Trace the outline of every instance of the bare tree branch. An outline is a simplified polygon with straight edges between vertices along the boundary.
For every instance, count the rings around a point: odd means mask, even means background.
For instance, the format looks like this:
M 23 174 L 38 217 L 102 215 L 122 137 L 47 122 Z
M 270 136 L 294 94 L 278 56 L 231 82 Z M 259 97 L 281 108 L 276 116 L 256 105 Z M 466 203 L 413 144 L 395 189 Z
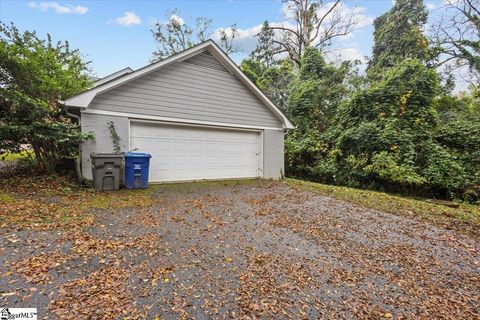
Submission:
M 301 56 L 306 48 L 312 46 L 323 49 L 331 45 L 331 40 L 343 36 L 350 34 L 360 22 L 356 17 L 354 12 L 347 13 L 343 8 L 341 0 L 335 0 L 333 3 L 325 5 L 322 0 L 283 0 L 286 10 L 284 14 L 286 22 L 282 25 L 270 25 L 266 31 L 275 31 L 275 43 L 281 47 L 288 53 L 290 58 L 299 66 L 301 62 Z
M 167 22 L 157 22 L 151 30 L 154 38 L 158 46 L 157 50 L 153 52 L 152 61 L 156 61 L 161 60 L 171 55 L 185 50 L 197 44 L 206 40 L 215 34 L 210 29 L 213 20 L 201 17 L 196 19 L 195 27 L 191 27 L 179 16 L 177 8 L 168 12 L 166 16 Z M 235 24 L 226 29 L 217 30 L 219 41 L 219 45 L 224 49 L 227 54 L 238 51 L 233 41 L 238 37 L 238 31 Z
M 480 75 L 480 0 L 447 0 L 443 10 L 445 12 L 439 22 L 434 25 L 431 37 L 431 41 L 436 45 L 439 54 L 437 66 L 445 65 L 449 65 L 451 70 L 462 68 L 468 66 L 471 74 L 474 78 Z M 456 62 L 452 66 L 451 62 Z

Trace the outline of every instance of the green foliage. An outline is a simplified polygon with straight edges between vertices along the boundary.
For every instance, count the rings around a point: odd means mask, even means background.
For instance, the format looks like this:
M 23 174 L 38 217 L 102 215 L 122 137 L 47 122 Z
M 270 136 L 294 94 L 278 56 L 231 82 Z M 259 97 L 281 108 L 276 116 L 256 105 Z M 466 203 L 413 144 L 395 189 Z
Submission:
M 279 52 L 280 48 L 274 42 L 274 30 L 270 28 L 270 26 L 267 20 L 265 20 L 262 26 L 261 32 L 257 35 L 258 41 L 256 48 L 251 52 L 250 57 L 253 60 L 263 64 L 268 67 L 275 63 L 274 55 Z
M 311 49 L 306 50 L 302 60 L 300 74 L 289 98 L 288 108 L 290 117 L 298 127 L 295 133 L 289 133 L 286 142 L 287 166 L 289 175 L 325 182 L 356 187 L 398 190 L 444 197 L 460 197 L 469 201 L 475 201 L 480 193 L 480 160 L 479 153 L 480 137 L 479 104 L 475 94 L 453 97 L 442 93 L 437 72 L 428 66 L 432 56 L 428 43 L 421 31 L 427 19 L 427 12 L 421 0 L 398 0 L 391 11 L 375 20 L 375 44 L 368 71 L 368 82 L 362 82 L 340 68 L 336 70 L 324 62 L 321 54 Z M 343 94 L 345 86 L 355 90 L 349 94 Z M 328 88 L 336 88 L 337 92 L 329 91 Z
M 480 164 L 478 145 L 480 145 L 480 123 L 476 117 L 475 99 L 465 97 L 456 99 L 439 98 L 440 89 L 439 78 L 436 72 L 417 59 L 405 59 L 394 67 L 385 69 L 376 81 L 371 81 L 367 87 L 359 89 L 348 98 L 344 88 L 348 72 L 325 63 L 320 55 L 307 49 L 301 70 L 289 97 L 288 112 L 298 129 L 288 133 L 285 144 L 288 175 L 318 181 L 355 187 L 383 189 L 421 193 L 445 197 L 459 197 L 473 202 L 478 197 Z
M 418 60 L 407 59 L 398 65 L 388 70 L 381 81 L 373 83 L 367 88 L 356 93 L 351 100 L 342 107 L 338 114 L 338 127 L 336 131 L 335 147 L 340 150 L 342 157 L 337 159 L 338 170 L 344 172 L 338 176 L 337 183 L 368 187 L 385 187 L 392 185 L 402 188 L 440 188 L 451 191 L 457 190 L 460 186 L 459 181 L 463 180 L 463 171 L 459 165 L 433 138 L 438 122 L 438 115 L 432 103 L 439 89 L 439 81 L 435 71 L 426 67 Z M 349 161 L 352 157 L 356 159 L 363 159 L 361 163 Z
M 261 62 L 252 58 L 248 58 L 244 60 L 240 63 L 240 68 L 245 75 L 254 83 L 260 88 L 260 80 L 263 76 L 264 71 L 266 70 L 266 66 Z
M 305 52 L 303 56 L 301 61 L 300 74 L 300 79 L 307 79 L 311 78 L 316 79 L 321 79 L 325 74 L 327 66 L 321 52 L 314 48 L 310 47 L 305 49 Z
M 378 153 L 374 153 L 369 164 L 365 163 L 362 169 L 367 173 L 375 175 L 382 180 L 403 185 L 421 185 L 425 183 L 426 179 L 416 173 L 413 166 L 403 163 L 402 162 L 398 153 L 390 153 L 386 151 L 381 151 Z
M 21 151 L 23 152 L 15 153 L 9 153 L 11 152 L 4 153 L 0 153 L 0 161 L 10 162 L 14 162 L 19 160 L 28 158 L 32 157 L 32 154 L 30 152 L 26 151 Z
M 427 38 L 423 34 L 422 30 L 427 21 L 428 13 L 422 0 L 397 0 L 391 10 L 383 15 L 375 19 L 374 24 L 374 39 L 373 56 L 369 64 L 369 74 L 374 77 L 378 76 L 379 68 L 390 68 L 407 58 L 416 59 L 424 63 L 428 62 L 432 57 L 432 55 Z
M 276 62 L 267 67 L 265 59 L 274 49 L 272 40 L 273 34 L 265 34 L 270 28 L 264 26 L 260 47 L 246 60 L 242 62 L 241 68 L 254 83 L 278 104 L 297 128 L 288 131 L 285 141 L 286 171 L 287 176 L 354 187 L 399 191 L 448 198 L 459 198 L 474 202 L 480 197 L 480 101 L 478 92 L 464 93 L 457 96 L 450 96 L 446 86 L 441 86 L 438 74 L 431 65 L 435 53 L 422 31 L 427 21 L 427 11 L 422 0 L 397 0 L 391 10 L 375 20 L 374 49 L 365 77 L 359 76 L 356 62 L 348 62 L 336 66 L 326 62 L 321 51 L 309 46 L 302 47 L 301 60 L 295 62 L 299 69 L 289 68 L 281 69 Z M 284 86 L 275 86 L 279 79 L 289 79 Z M 273 86 L 276 90 L 274 95 L 269 91 Z
M 344 83 L 345 76 L 349 69 L 349 64 L 344 64 L 338 68 L 325 62 L 319 50 L 312 48 L 307 48 L 302 59 L 300 72 L 289 96 L 287 114 L 294 122 L 301 132 L 308 129 L 315 129 L 319 132 L 324 132 L 332 122 L 332 120 L 340 103 L 347 93 Z
M 293 70 L 293 66 L 291 62 L 287 60 L 280 60 L 268 66 L 262 62 L 249 57 L 248 59 L 243 60 L 240 66 L 241 70 L 257 85 L 257 87 L 263 91 L 271 101 L 283 111 L 286 109 L 286 104 L 291 84 L 294 78 Z
M 113 147 L 113 152 L 116 153 L 120 153 L 121 151 L 120 143 L 121 139 L 117 132 L 113 121 L 109 121 L 107 124 L 111 135 Z
M 339 68 L 326 63 L 319 50 L 312 48 L 307 48 L 301 62 L 301 69 L 289 95 L 288 102 L 287 114 L 297 128 L 287 134 L 285 144 L 287 168 L 287 174 L 307 178 L 329 182 L 334 182 L 335 171 L 334 158 L 330 153 L 331 142 L 328 137 L 328 130 L 333 123 L 338 107 L 348 93 L 344 81 L 351 64 L 343 64 Z
M 32 148 L 41 169 L 54 170 L 56 166 L 64 160 L 76 157 L 79 143 L 91 135 L 80 133 L 78 125 L 72 123 L 57 101 L 79 93 L 90 86 L 87 64 L 82 59 L 78 51 L 70 49 L 68 42 L 58 42 L 54 43 L 49 35 L 46 40 L 41 39 L 33 32 L 21 32 L 13 25 L 0 24 L 0 150 L 16 153 L 26 148 Z
M 478 98 L 473 95 L 468 96 L 462 95 L 458 97 L 443 96 L 435 101 L 435 105 L 440 115 L 441 121 L 435 133 L 435 140 L 462 166 L 464 179 L 463 184 L 466 186 L 462 192 L 462 197 L 470 201 L 480 198 L 480 111 Z

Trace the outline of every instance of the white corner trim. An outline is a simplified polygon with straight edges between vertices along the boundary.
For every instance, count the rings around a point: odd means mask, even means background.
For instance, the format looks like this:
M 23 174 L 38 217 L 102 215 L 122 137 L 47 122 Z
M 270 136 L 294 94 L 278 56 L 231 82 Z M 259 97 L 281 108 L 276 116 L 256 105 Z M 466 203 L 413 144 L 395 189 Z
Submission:
M 294 129 L 293 125 L 286 117 L 261 91 L 219 47 L 211 39 L 198 45 L 160 61 L 149 65 L 118 78 L 99 85 L 91 89 L 65 100 L 64 102 L 65 106 L 84 108 L 86 109 L 96 95 L 107 91 L 152 72 L 173 62 L 182 61 L 200 52 L 208 49 L 212 53 L 235 75 L 240 79 L 242 83 L 248 87 L 270 110 L 275 116 L 281 120 L 285 129 Z
M 130 119 L 130 121 L 140 120 L 144 120 L 163 121 L 163 122 L 199 125 L 212 126 L 230 128 L 238 128 L 262 130 L 272 130 L 283 131 L 283 128 L 273 127 L 267 127 L 246 125 L 234 124 L 230 123 L 214 122 L 193 120 L 176 118 L 155 116 L 138 114 L 132 113 L 127 113 L 112 111 L 108 111 L 92 109 L 86 109 L 81 111 L 81 114 L 94 114 L 115 116 L 122 117 L 126 117 Z

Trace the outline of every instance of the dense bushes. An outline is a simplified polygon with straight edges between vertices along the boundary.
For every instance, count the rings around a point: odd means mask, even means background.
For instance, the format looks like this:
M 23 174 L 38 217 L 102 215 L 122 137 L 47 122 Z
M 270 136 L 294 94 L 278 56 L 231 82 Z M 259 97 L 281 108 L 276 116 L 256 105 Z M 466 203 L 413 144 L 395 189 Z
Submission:
M 336 66 L 326 63 L 318 50 L 310 48 L 303 55 L 300 69 L 296 71 L 285 112 L 298 128 L 289 132 L 285 143 L 287 175 L 321 182 L 363 188 L 370 188 L 445 198 L 458 198 L 471 202 L 479 201 L 480 195 L 480 103 L 478 91 L 456 95 L 449 93 L 447 85 L 442 86 L 440 78 L 432 60 L 434 56 L 427 39 L 421 32 L 422 26 L 426 21 L 426 11 L 421 0 L 402 0 L 396 2 L 391 11 L 376 19 L 374 53 L 364 77 L 354 73 L 351 64 Z
M 33 32 L 20 32 L 15 26 L 0 24 L 0 152 L 7 152 L 16 153 L 27 150 L 34 152 L 37 169 L 53 171 L 62 166 L 66 159 L 71 159 L 78 156 L 78 145 L 90 135 L 80 133 L 78 125 L 71 122 L 63 108 L 59 105 L 58 100 L 64 99 L 84 90 L 91 85 L 88 75 L 87 63 L 83 61 L 78 50 L 71 50 L 67 42 L 60 42 L 54 43 L 49 36 L 46 40 L 41 39 Z
M 461 198 L 473 202 L 479 197 L 480 173 L 480 124 L 475 104 L 479 101 L 472 97 L 449 99 L 440 96 L 441 88 L 436 71 L 415 59 L 406 59 L 348 97 L 345 88 L 345 66 L 336 68 L 319 59 L 319 51 L 311 50 L 304 53 L 304 63 L 289 96 L 287 113 L 298 128 L 287 134 L 286 145 L 287 175 L 300 178 L 355 187 L 381 189 L 448 198 Z M 314 60 L 317 68 L 306 67 Z M 464 112 L 454 110 L 460 106 Z
M 288 133 L 286 143 L 287 175 L 323 182 L 355 187 L 383 189 L 450 198 L 458 197 L 473 202 L 479 197 L 480 173 L 480 122 L 473 115 L 469 118 L 451 112 L 451 107 L 444 106 L 445 99 L 438 98 L 440 87 L 436 72 L 416 60 L 408 59 L 386 72 L 382 79 L 354 93 L 351 98 L 339 103 L 328 104 L 323 100 L 339 101 L 338 97 L 325 94 L 322 82 L 310 79 L 299 81 L 292 90 L 289 101 L 289 114 L 298 128 Z M 328 79 L 327 83 L 342 87 L 342 83 Z M 299 79 L 306 77 L 301 69 Z M 449 101 L 450 105 L 457 107 L 456 103 Z M 329 77 L 336 72 L 329 70 Z M 479 103 L 472 99 L 469 103 Z

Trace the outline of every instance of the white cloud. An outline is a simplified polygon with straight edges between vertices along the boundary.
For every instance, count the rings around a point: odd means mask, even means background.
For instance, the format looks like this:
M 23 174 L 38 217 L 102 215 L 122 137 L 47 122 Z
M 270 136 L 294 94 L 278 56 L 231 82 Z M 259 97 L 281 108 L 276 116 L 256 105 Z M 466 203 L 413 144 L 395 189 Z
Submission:
M 28 4 L 28 8 L 38 9 L 43 12 L 47 11 L 50 9 L 54 10 L 56 13 L 61 14 L 78 14 L 82 15 L 86 13 L 88 10 L 88 8 L 84 6 L 76 5 L 77 6 L 71 5 L 62 5 L 56 2 L 42 2 L 38 3 L 33 1 L 29 1 Z
M 142 22 L 141 18 L 132 11 L 125 11 L 122 16 L 115 18 L 115 23 L 125 26 L 136 25 L 141 24 Z
M 358 60 L 364 63 L 366 62 L 365 57 L 365 56 L 358 48 L 354 47 L 349 47 L 347 48 L 342 48 L 333 50 L 326 53 L 327 60 L 332 62 L 341 61 L 347 61 Z
M 244 29 L 239 28 L 237 29 L 238 33 L 237 37 L 234 42 L 234 45 L 241 51 L 246 52 L 250 52 L 256 47 L 257 41 L 256 35 L 261 31 L 263 25 L 258 25 L 253 27 Z M 218 43 L 220 38 L 220 31 L 224 29 L 227 34 L 231 34 L 231 28 L 230 27 L 226 28 L 219 28 L 214 31 L 212 35 L 213 40 Z

